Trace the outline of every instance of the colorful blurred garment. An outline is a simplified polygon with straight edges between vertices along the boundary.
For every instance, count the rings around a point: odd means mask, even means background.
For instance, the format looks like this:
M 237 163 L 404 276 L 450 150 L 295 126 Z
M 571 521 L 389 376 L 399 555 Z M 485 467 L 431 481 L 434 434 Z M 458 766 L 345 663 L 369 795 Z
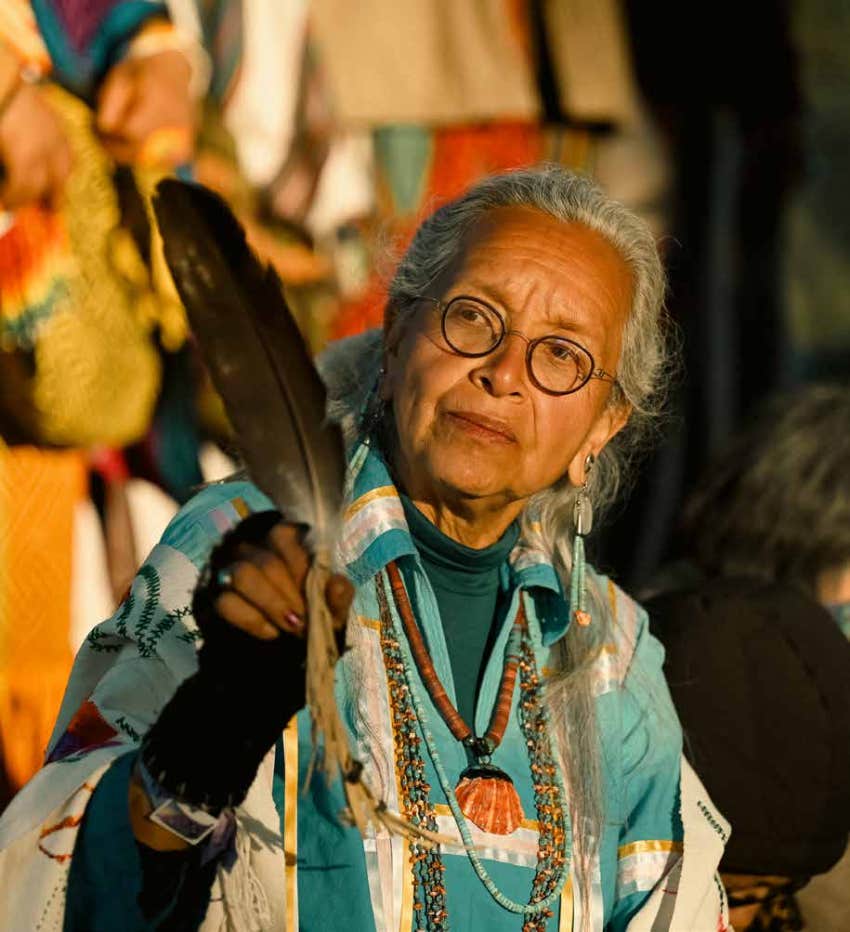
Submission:
M 11 791 L 23 783 L 40 764 L 71 662 L 70 640 L 73 533 L 76 508 L 87 494 L 85 445 L 122 445 L 140 437 L 148 427 L 159 389 L 161 364 L 151 336 L 156 329 L 176 347 L 186 338 L 182 311 L 155 268 L 144 265 L 137 244 L 120 230 L 121 206 L 113 180 L 114 167 L 95 137 L 91 104 L 104 73 L 127 52 L 131 41 L 153 41 L 148 31 L 168 30 L 165 4 L 139 0 L 7 0 L 0 5 L 0 38 L 28 70 L 52 79 L 41 91 L 62 122 L 74 155 L 74 166 L 57 210 L 36 204 L 0 214 L 0 351 L 16 355 L 2 366 L 20 362 L 28 380 L 16 389 L 28 395 L 23 438 L 29 445 L 7 446 L 0 439 L 0 751 Z M 136 176 L 140 187 L 150 184 L 154 175 Z
M 5 448 L 0 444 L 0 754 L 12 790 L 23 784 L 41 765 L 54 720 L 62 698 L 72 658 L 68 632 L 71 594 L 73 525 L 75 508 L 87 491 L 85 455 L 77 451 L 40 450 L 34 447 Z
M 457 196 L 485 175 L 529 165 L 545 160 L 557 160 L 572 168 L 587 168 L 592 146 L 589 134 L 583 130 L 560 127 L 547 128 L 535 121 L 502 120 L 478 124 L 430 127 L 422 125 L 387 125 L 373 130 L 375 187 L 377 218 L 363 228 L 363 247 L 369 255 L 367 262 L 373 271 L 364 290 L 357 298 L 343 301 L 331 331 L 331 339 L 347 336 L 381 324 L 384 308 L 386 277 L 379 254 L 387 242 L 392 243 L 394 253 L 399 254 L 405 249 L 422 219 L 436 207 Z

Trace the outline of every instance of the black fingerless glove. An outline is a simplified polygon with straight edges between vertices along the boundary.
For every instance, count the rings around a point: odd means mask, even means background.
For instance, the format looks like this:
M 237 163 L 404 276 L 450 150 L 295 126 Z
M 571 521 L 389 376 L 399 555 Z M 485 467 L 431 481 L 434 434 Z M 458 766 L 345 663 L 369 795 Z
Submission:
M 305 705 L 305 640 L 283 632 L 272 641 L 259 640 L 220 619 L 212 608 L 221 590 L 216 581 L 220 573 L 239 559 L 237 551 L 241 543 L 260 544 L 280 518 L 278 511 L 266 511 L 249 516 L 228 533 L 213 553 L 193 595 L 193 613 L 203 636 L 198 672 L 182 683 L 144 739 L 141 754 L 147 770 L 161 786 L 176 797 L 215 814 L 243 801 L 261 762 L 293 715 Z

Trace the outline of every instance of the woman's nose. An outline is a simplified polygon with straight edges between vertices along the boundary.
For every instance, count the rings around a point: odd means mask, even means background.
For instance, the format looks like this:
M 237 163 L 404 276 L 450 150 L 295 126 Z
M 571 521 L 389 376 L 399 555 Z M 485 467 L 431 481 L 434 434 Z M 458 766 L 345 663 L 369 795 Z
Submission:
M 523 395 L 526 387 L 526 338 L 514 330 L 505 334 L 502 342 L 493 352 L 481 358 L 472 373 L 475 383 L 495 396 L 510 395 Z

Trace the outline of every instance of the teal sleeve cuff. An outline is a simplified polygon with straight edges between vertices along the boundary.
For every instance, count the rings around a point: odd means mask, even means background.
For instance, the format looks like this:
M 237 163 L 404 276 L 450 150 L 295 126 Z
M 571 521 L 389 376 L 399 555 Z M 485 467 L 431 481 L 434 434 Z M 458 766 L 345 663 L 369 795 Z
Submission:
M 117 759 L 98 784 L 81 825 L 70 868 L 63 931 L 68 932 L 143 932 L 161 928 L 166 920 L 176 928 L 196 928 L 205 914 L 216 863 L 201 865 L 198 851 L 158 852 L 145 848 L 136 841 L 130 822 L 128 799 L 129 783 L 138 752 L 133 751 Z
M 132 932 L 153 928 L 145 921 L 138 903 L 142 878 L 139 851 L 130 823 L 128 801 L 129 781 L 137 752 L 131 752 L 117 759 L 100 781 L 87 808 L 79 833 L 70 868 L 66 905 L 64 932 L 103 932 L 120 928 Z

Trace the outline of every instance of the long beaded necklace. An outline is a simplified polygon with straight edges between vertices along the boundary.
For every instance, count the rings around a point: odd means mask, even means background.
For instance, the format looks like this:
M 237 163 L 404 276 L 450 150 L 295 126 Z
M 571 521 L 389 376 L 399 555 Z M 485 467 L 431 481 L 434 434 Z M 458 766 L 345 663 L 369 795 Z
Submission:
M 402 806 L 409 820 L 437 831 L 436 817 L 419 747 L 423 739 L 459 830 L 468 857 L 485 888 L 504 909 L 523 915 L 523 932 L 545 932 L 547 920 L 552 914 L 551 906 L 560 895 L 568 876 L 571 845 L 570 827 L 563 783 L 552 749 L 542 687 L 523 614 L 518 617 L 519 652 L 513 676 L 514 682 L 518 668 L 522 693 L 519 705 L 520 722 L 529 752 L 539 833 L 537 865 L 529 904 L 519 904 L 501 893 L 487 872 L 474 845 L 466 818 L 448 779 L 429 728 L 424 703 L 411 672 L 415 663 L 412 649 L 390 609 L 383 574 L 378 578 L 378 596 L 381 618 L 381 642 L 388 678 L 393 729 L 396 736 L 396 763 L 400 777 Z M 419 894 L 414 904 L 417 918 L 416 928 L 444 932 L 449 928 L 443 875 L 445 868 L 438 850 L 412 843 L 410 848 L 415 887 Z M 409 605 L 397 567 L 392 562 L 386 569 L 396 597 L 399 583 L 405 596 L 397 608 L 404 622 L 403 604 Z M 499 726 L 501 702 L 497 701 L 488 736 L 495 724 L 503 737 L 505 726 Z M 507 688 L 504 674 L 499 699 Z M 507 667 L 515 653 L 509 647 Z M 417 723 L 423 738 L 416 732 Z
M 501 743 L 508 723 L 516 682 L 525 617 L 522 603 L 511 632 L 500 686 L 485 736 L 478 737 L 452 704 L 437 674 L 412 610 L 398 567 L 392 563 L 386 568 L 392 592 L 416 666 L 431 698 L 453 736 L 467 748 L 475 759 L 475 764 L 463 771 L 455 791 L 461 809 L 466 817 L 484 831 L 499 834 L 511 834 L 523 820 L 524 815 L 519 797 L 512 780 L 503 770 L 492 764 L 491 755 Z

